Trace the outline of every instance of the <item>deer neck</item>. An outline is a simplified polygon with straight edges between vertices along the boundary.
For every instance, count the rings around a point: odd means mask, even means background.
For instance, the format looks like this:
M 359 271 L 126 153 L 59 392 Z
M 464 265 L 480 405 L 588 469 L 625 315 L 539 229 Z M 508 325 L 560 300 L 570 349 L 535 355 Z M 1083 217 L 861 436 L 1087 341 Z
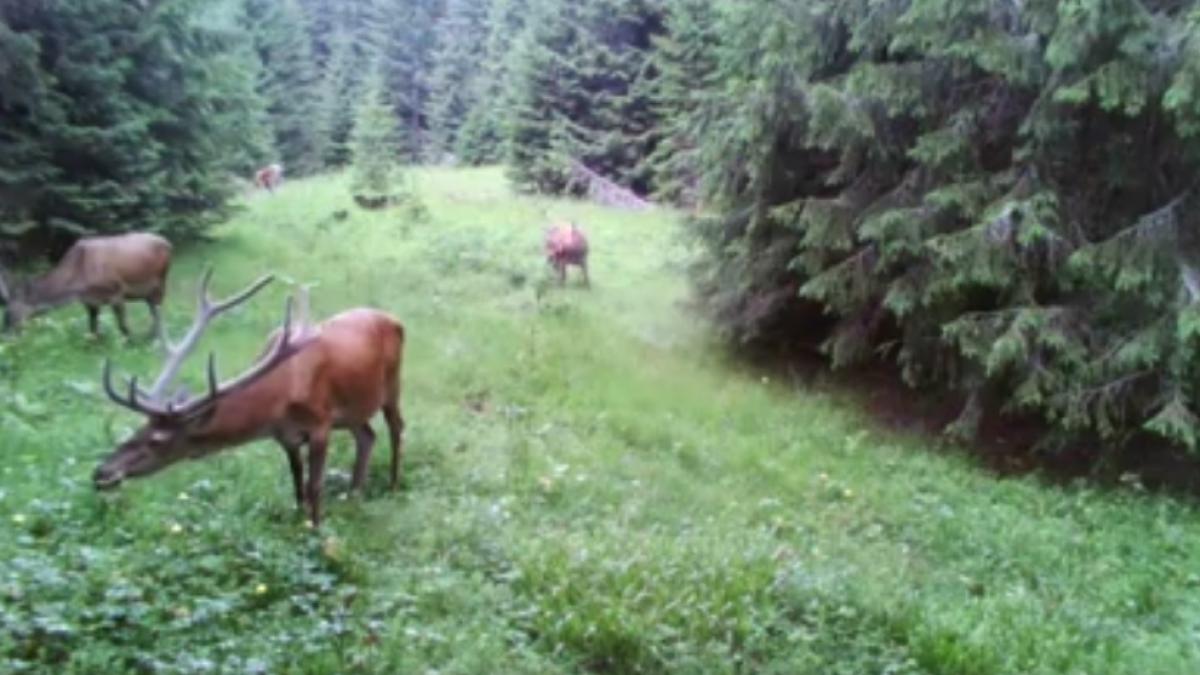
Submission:
M 70 280 L 64 276 L 59 268 L 34 278 L 25 283 L 22 300 L 37 312 L 46 311 L 74 301 L 79 297 L 80 292 Z
M 286 376 L 276 377 L 286 369 L 286 365 L 261 380 L 223 396 L 217 404 L 208 423 L 192 436 L 197 443 L 214 450 L 231 447 L 277 435 L 287 424 L 286 419 L 291 397 L 287 391 L 280 386 L 288 380 Z

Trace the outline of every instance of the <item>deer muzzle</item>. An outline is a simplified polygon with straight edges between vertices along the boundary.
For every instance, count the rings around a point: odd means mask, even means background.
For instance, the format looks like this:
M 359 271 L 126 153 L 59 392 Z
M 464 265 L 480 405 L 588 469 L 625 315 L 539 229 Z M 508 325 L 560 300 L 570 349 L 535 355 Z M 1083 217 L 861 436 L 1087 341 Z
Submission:
M 93 475 L 93 482 L 96 489 L 100 491 L 105 491 L 117 488 L 121 484 L 125 477 L 124 472 L 118 468 L 112 467 L 102 464 L 95 471 Z

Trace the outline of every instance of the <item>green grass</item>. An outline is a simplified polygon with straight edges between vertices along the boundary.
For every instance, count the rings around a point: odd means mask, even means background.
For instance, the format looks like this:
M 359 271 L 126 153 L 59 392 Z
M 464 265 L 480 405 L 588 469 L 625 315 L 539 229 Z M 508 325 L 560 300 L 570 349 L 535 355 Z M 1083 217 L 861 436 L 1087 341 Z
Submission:
M 85 339 L 84 312 L 73 307 L 36 322 L 0 352 L 0 670 L 22 672 L 572 673 L 1183 673 L 1200 671 L 1200 528 L 1192 506 L 1135 491 L 1105 492 L 1083 484 L 1053 489 L 1032 478 L 998 480 L 926 440 L 877 430 L 840 397 L 763 379 L 731 364 L 697 319 L 685 311 L 687 254 L 668 213 L 634 214 L 510 195 L 498 170 L 420 172 L 413 177 L 430 213 L 426 223 L 352 208 L 340 179 L 293 181 L 274 197 L 254 197 L 211 243 L 183 250 L 173 273 L 168 315 L 176 332 L 189 320 L 195 278 L 207 261 L 216 264 L 218 291 L 228 292 L 269 270 L 314 283 L 313 307 L 321 315 L 364 303 L 393 311 L 409 329 L 403 392 L 407 431 L 407 483 L 397 496 L 387 493 L 387 445 L 377 447 L 366 498 L 343 498 L 352 457 L 350 437 L 337 435 L 327 487 L 327 523 L 311 532 L 295 510 L 283 453 L 268 443 L 241 448 L 97 496 L 88 482 L 96 458 L 138 422 L 98 395 L 99 362 L 111 353 L 123 369 L 147 375 L 156 363 L 151 347 Z M 549 217 L 576 217 L 591 234 L 594 290 L 549 287 L 539 241 Z M 212 328 L 228 376 L 252 359 L 281 311 L 286 286 L 278 285 Z

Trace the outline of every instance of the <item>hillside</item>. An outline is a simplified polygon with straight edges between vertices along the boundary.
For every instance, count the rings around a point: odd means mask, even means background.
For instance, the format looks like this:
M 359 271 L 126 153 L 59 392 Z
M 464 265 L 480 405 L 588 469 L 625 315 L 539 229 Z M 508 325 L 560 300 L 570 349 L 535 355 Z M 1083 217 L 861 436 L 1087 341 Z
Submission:
M 106 496 L 93 493 L 89 479 L 96 460 L 138 421 L 105 401 L 98 388 L 101 359 L 111 352 L 123 370 L 149 375 L 157 359 L 150 344 L 122 345 L 107 315 L 101 344 L 86 339 L 84 312 L 73 306 L 30 324 L 19 341 L 0 342 L 0 669 L 8 672 L 601 673 L 1178 673 L 1198 671 L 1200 529 L 1192 506 L 1132 490 L 1113 494 L 1087 486 L 1047 487 L 1034 478 L 999 480 L 925 439 L 880 431 L 838 397 L 752 374 L 730 362 L 700 320 L 686 310 L 688 249 L 668 212 L 633 214 L 573 202 L 514 197 L 498 169 L 418 171 L 412 177 L 430 216 L 424 223 L 352 207 L 342 177 L 288 182 L 276 195 L 255 195 L 207 244 L 186 249 L 173 270 L 167 316 L 176 333 L 188 322 L 197 275 L 211 261 L 218 292 L 229 292 L 266 270 L 313 283 L 313 308 L 320 317 L 360 303 L 385 308 L 406 323 L 410 341 L 405 362 L 406 480 L 399 495 L 386 492 L 386 445 L 377 447 L 365 498 L 343 498 L 352 456 L 350 436 L 337 434 L 327 486 L 328 522 L 312 532 L 295 511 L 283 453 L 267 442 L 170 470 Z M 280 315 L 286 286 L 278 283 L 241 312 L 217 321 L 210 340 L 228 374 L 251 361 Z M 550 218 L 576 217 L 592 236 L 592 290 L 553 287 L 540 252 L 541 228 Z M 138 306 L 130 316 L 139 331 L 149 322 Z M 200 383 L 202 358 L 188 372 Z

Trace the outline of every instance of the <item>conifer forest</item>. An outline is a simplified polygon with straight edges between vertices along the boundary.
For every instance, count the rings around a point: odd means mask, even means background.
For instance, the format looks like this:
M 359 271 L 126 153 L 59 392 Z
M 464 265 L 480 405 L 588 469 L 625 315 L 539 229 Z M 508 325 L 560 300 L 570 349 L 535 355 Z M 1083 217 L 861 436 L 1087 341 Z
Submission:
M 1200 673 L 1200 4 L 1192 0 L 0 0 L 0 673 Z

